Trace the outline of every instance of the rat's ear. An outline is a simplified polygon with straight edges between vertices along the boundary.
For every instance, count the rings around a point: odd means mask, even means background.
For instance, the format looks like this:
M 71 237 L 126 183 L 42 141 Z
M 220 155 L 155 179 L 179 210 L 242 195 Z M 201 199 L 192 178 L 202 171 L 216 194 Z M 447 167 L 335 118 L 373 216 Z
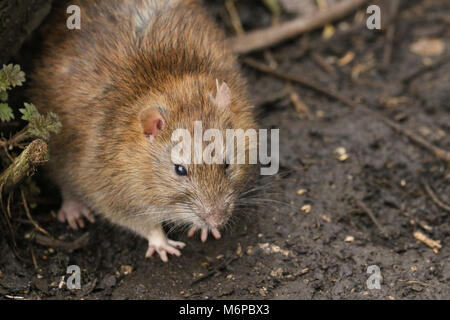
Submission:
M 160 131 L 164 129 L 166 123 L 165 119 L 163 115 L 164 113 L 164 109 L 160 107 L 152 106 L 146 108 L 140 112 L 139 117 L 140 125 L 143 133 L 149 137 L 149 138 L 154 139 L 158 135 Z
M 231 106 L 232 97 L 231 95 L 231 91 L 227 84 L 224 82 L 221 84 L 219 84 L 219 80 L 216 80 L 217 92 L 215 96 L 213 99 L 214 102 L 218 107 L 223 109 L 228 108 Z

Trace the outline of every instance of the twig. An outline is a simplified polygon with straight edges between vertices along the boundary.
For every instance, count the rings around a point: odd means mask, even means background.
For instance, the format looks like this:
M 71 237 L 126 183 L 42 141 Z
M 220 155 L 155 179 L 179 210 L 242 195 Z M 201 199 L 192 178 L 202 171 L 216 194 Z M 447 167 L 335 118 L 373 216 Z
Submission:
M 71 242 L 67 242 L 52 238 L 53 237 L 43 235 L 41 234 L 36 234 L 34 235 L 34 239 L 38 244 L 43 245 L 48 247 L 65 249 L 66 250 L 76 250 L 83 247 L 87 245 L 89 241 L 89 234 L 88 232 L 84 234 L 79 238 Z
M 8 165 L 14 161 L 14 159 L 10 154 L 7 145 L 5 144 L 6 145 L 2 145 L 2 146 L 4 150 L 4 154 L 0 155 L 1 156 L 1 160 L 4 167 L 8 166 Z M 2 141 L 0 141 L 0 142 L 4 142 Z
M 356 108 L 357 104 L 352 101 L 348 99 L 344 96 L 331 89 L 326 88 L 322 85 L 317 84 L 310 80 L 302 76 L 296 75 L 291 75 L 280 71 L 264 64 L 254 59 L 250 58 L 246 58 L 242 61 L 249 66 L 260 71 L 274 76 L 285 80 L 290 81 L 297 83 L 314 90 L 336 100 L 340 101 L 349 106 Z
M 291 86 L 288 87 L 290 99 L 294 106 L 297 113 L 300 118 L 305 118 L 312 119 L 311 115 L 310 110 L 306 104 L 302 101 L 297 93 Z
M 428 287 L 429 285 L 428 283 L 412 280 L 405 282 L 409 285 L 420 285 L 424 287 Z
M 378 221 L 375 216 L 371 209 L 368 208 L 362 201 L 355 199 L 356 204 L 366 213 L 368 214 L 368 215 L 384 237 L 389 238 L 389 236 L 388 234 Z
M 325 86 L 317 84 L 306 78 L 295 75 L 291 75 L 272 68 L 251 58 L 245 58 L 242 62 L 260 71 L 285 80 L 295 82 L 312 89 L 327 96 L 343 103 L 352 108 L 359 108 L 364 110 L 382 121 L 397 132 L 407 137 L 412 141 L 423 148 L 433 153 L 436 157 L 449 163 L 450 163 L 450 152 L 435 146 L 431 144 L 419 136 L 395 123 L 382 115 L 366 107 L 362 106 L 331 89 L 325 87 Z
M 6 208 L 2 197 L 0 197 L 0 201 L 2 212 L 1 216 L 3 217 L 2 221 L 4 225 L 2 229 L 3 234 L 9 235 L 9 243 L 13 253 L 15 257 L 19 260 L 23 262 L 29 262 L 23 258 L 20 254 L 17 244 L 14 229 L 12 224 L 10 220 L 11 214 L 11 210 L 10 205 L 13 193 L 8 194 Z
M 234 0 L 226 0 L 225 5 L 230 17 L 232 25 L 237 35 L 241 35 L 245 32 L 244 31 L 238 12 L 236 8 Z
M 333 6 L 326 10 L 317 12 L 314 16 L 306 18 L 301 17 L 285 23 L 261 30 L 256 30 L 231 39 L 230 42 L 233 52 L 239 54 L 243 54 L 269 47 L 299 35 L 321 27 L 333 21 L 343 17 L 364 4 L 367 0 L 346 0 L 334 6 Z
M 29 209 L 27 201 L 25 195 L 24 191 L 21 188 L 21 195 L 24 208 L 27 216 L 29 220 L 37 230 L 44 234 L 49 236 L 50 234 L 36 222 L 33 218 Z
M 330 64 L 326 61 L 322 55 L 316 52 L 311 52 L 311 57 L 314 61 L 316 63 L 324 70 L 328 73 L 334 75 L 336 74 L 336 69 Z
M 432 248 L 435 253 L 438 253 L 438 249 L 441 249 L 442 247 L 440 241 L 436 241 L 430 238 L 421 232 L 419 231 L 417 231 L 413 233 L 414 238 L 425 244 L 431 248 Z
M 449 163 L 450 165 L 450 152 L 435 146 L 431 144 L 421 137 L 408 130 L 403 128 L 399 125 L 388 119 L 380 115 L 379 115 L 372 111 L 372 113 L 376 114 L 384 123 L 399 133 L 403 134 L 416 144 L 433 153 L 436 157 Z
M 28 145 L 27 147 L 14 161 L 0 176 L 0 192 L 7 193 L 11 191 L 14 187 L 20 183 L 23 178 L 34 171 L 36 167 L 48 161 L 48 152 L 47 145 L 42 139 L 37 139 Z
M 400 82 L 407 83 L 411 82 L 413 80 L 417 77 L 424 74 L 425 73 L 433 70 L 439 67 L 444 64 L 450 62 L 450 56 L 448 55 L 447 55 L 435 61 L 428 65 L 424 65 L 417 68 L 400 78 Z
M 430 197 L 435 204 L 442 209 L 448 212 L 450 212 L 450 206 L 442 202 L 437 196 L 434 192 L 429 185 L 429 184 L 424 181 L 423 180 L 423 184 L 426 192 Z
M 14 235 L 14 230 L 10 220 L 10 204 L 11 194 L 10 194 L 7 201 L 6 208 L 2 198 L 1 200 L 2 214 L 2 221 L 4 225 L 2 229 L 3 230 L 5 234 L 7 230 L 8 231 L 11 237 L 11 247 L 16 250 L 17 246 Z
M 19 146 L 21 142 L 32 138 L 34 136 L 29 132 L 29 128 L 27 125 L 26 127 L 14 135 L 14 136 L 7 140 L 3 139 L 4 140 L 0 140 L 0 146 L 7 148 L 9 146 Z
M 390 10 L 389 24 L 386 36 L 386 38 L 383 56 L 382 65 L 385 67 L 389 65 L 390 65 L 392 55 L 394 40 L 396 29 L 395 21 L 397 17 L 400 5 L 401 0 L 393 0 L 390 5 L 391 5 Z
M 5 295 L 5 298 L 13 300 L 25 300 L 25 297 L 19 296 Z
M 39 269 L 39 265 L 38 265 L 35 253 L 34 246 L 31 246 L 31 252 L 32 260 L 35 270 Z

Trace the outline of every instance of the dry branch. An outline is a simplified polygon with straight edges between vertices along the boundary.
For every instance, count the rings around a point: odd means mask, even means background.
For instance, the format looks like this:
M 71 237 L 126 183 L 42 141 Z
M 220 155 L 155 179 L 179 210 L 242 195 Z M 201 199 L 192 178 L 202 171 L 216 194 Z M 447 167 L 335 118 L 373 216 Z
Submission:
M 445 64 L 450 62 L 450 55 L 443 55 L 445 56 L 441 58 L 436 60 L 430 64 L 428 65 L 421 65 L 415 69 L 405 75 L 401 77 L 399 81 L 404 83 L 408 83 L 412 81 L 419 76 L 423 76 L 425 73 L 436 69 L 440 67 Z
M 387 31 L 385 44 L 382 62 L 382 64 L 384 67 L 388 66 L 391 62 L 392 55 L 396 30 L 395 20 L 397 19 L 399 8 L 400 8 L 401 0 L 392 0 L 390 10 L 389 25 Z
M 18 146 L 24 141 L 32 138 L 32 134 L 31 136 L 27 129 L 27 127 L 24 128 L 13 136 L 13 137 L 8 140 L 0 140 L 0 146 L 2 147 L 6 147 L 6 148 L 10 146 L 14 147 Z
M 90 236 L 88 232 L 85 233 L 79 238 L 71 242 L 68 242 L 56 239 L 52 237 L 41 234 L 36 234 L 34 237 L 35 242 L 41 245 L 53 248 L 58 248 L 71 251 L 79 249 L 85 246 L 89 243 Z
M 21 195 L 23 204 L 27 217 L 31 223 L 32 223 L 35 228 L 35 229 L 44 234 L 49 235 L 49 233 L 36 222 L 33 218 L 30 211 L 26 197 L 23 189 L 21 189 Z
M 389 236 L 385 229 L 383 227 L 378 221 L 376 218 L 375 214 L 372 211 L 372 210 L 367 207 L 362 201 L 355 199 L 357 206 L 361 209 L 366 213 L 367 213 L 370 218 L 373 222 L 384 237 L 389 238 Z
M 334 6 L 330 7 L 326 10 L 320 11 L 311 17 L 294 19 L 294 20 L 265 29 L 257 30 L 235 37 L 229 40 L 233 51 L 237 54 L 243 54 L 262 49 L 278 44 L 283 41 L 287 40 L 304 33 L 314 30 L 343 17 L 367 2 L 366 0 L 346 0 Z
M 314 82 L 307 78 L 303 76 L 297 75 L 292 75 L 278 70 L 256 60 L 251 58 L 246 58 L 242 60 L 245 64 L 257 70 L 262 72 L 276 77 L 282 79 L 293 82 L 314 90 L 327 96 L 330 98 L 340 101 L 349 106 L 356 108 L 358 106 L 354 102 L 342 95 L 332 89 L 328 89 L 322 85 Z
M 435 146 L 428 142 L 424 139 L 411 131 L 402 127 L 379 113 L 370 109 L 370 108 L 360 105 L 337 92 L 336 91 L 314 82 L 303 76 L 293 75 L 280 71 L 255 60 L 250 58 L 247 58 L 242 61 L 249 66 L 255 69 L 278 78 L 297 83 L 314 90 L 336 100 L 341 102 L 350 107 L 355 108 L 359 108 L 367 112 L 376 117 L 397 132 L 407 137 L 417 145 L 433 153 L 437 158 L 445 161 L 450 164 L 450 152 Z
M 436 241 L 430 238 L 421 232 L 419 231 L 417 231 L 413 233 L 414 238 L 425 244 L 434 250 L 436 250 L 433 252 L 437 253 L 437 249 L 441 249 L 442 247 L 440 241 Z
M 387 125 L 399 133 L 409 138 L 414 143 L 431 152 L 438 158 L 445 161 L 450 165 L 450 152 L 435 146 L 430 143 L 421 137 L 417 135 L 409 130 L 404 128 L 390 120 L 380 115 L 377 116 Z
M 424 182 L 423 183 L 426 192 L 437 206 L 442 209 L 448 212 L 450 212 L 450 206 L 441 201 L 434 192 L 431 188 L 428 183 Z
M 29 144 L 27 147 L 14 161 L 0 176 L 0 190 L 6 193 L 10 192 L 13 188 L 21 182 L 23 178 L 32 173 L 33 173 L 36 167 L 48 161 L 48 150 L 47 145 L 42 139 L 37 139 Z

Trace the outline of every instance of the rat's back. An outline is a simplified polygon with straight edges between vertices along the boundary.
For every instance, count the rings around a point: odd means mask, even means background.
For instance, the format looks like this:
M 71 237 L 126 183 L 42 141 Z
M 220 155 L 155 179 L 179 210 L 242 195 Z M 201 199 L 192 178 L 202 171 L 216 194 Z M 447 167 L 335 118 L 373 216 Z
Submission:
M 69 113 L 76 117 L 80 107 L 89 118 L 94 116 L 92 108 L 86 108 L 101 97 L 107 96 L 110 91 L 119 89 L 126 95 L 135 94 L 144 76 L 159 77 L 166 71 L 179 74 L 207 70 L 197 70 L 202 66 L 209 69 L 212 62 L 217 68 L 227 72 L 234 68 L 235 61 L 225 46 L 222 35 L 194 0 L 76 0 L 69 3 L 79 7 L 81 11 L 81 25 L 79 30 L 69 30 L 65 20 L 70 16 L 66 12 L 69 4 L 56 3 L 52 15 L 42 29 L 43 38 L 42 53 L 36 64 L 31 92 L 35 103 L 43 111 L 58 111 L 63 118 Z M 133 87 L 127 92 L 127 87 Z

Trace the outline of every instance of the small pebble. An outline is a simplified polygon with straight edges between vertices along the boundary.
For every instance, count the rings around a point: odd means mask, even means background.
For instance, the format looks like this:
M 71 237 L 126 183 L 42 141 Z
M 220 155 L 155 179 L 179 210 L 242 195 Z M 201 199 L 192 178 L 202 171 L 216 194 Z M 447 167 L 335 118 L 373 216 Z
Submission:
M 309 205 L 306 205 L 302 206 L 301 210 L 306 213 L 309 213 L 311 210 L 311 205 L 307 204 Z
M 354 237 L 352 236 L 347 236 L 344 241 L 347 242 L 349 242 L 350 243 L 354 241 Z

